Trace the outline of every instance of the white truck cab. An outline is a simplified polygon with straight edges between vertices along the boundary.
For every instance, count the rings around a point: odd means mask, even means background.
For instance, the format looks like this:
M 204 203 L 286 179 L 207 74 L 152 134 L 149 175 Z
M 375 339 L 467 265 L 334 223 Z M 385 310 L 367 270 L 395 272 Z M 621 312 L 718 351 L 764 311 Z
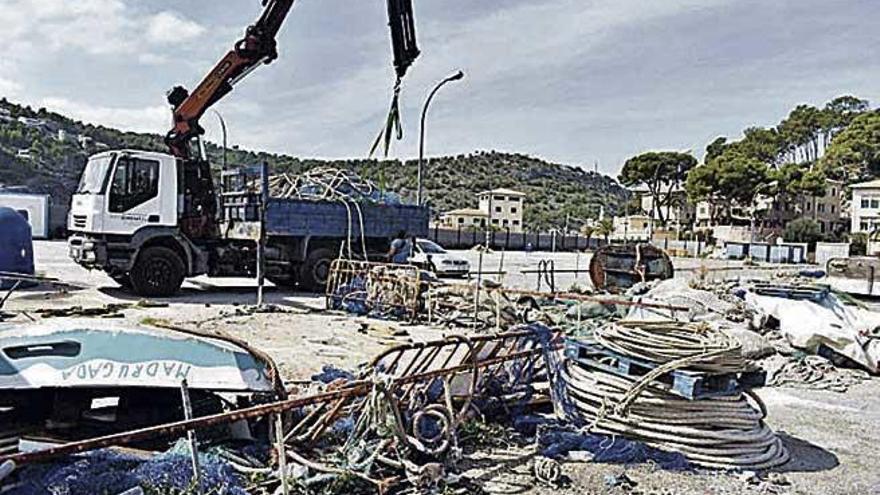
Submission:
M 103 234 L 132 235 L 140 229 L 149 226 L 160 226 L 175 227 L 178 222 L 178 174 L 177 159 L 169 154 L 130 150 L 103 152 L 91 157 L 86 166 L 77 189 L 72 198 L 68 229 L 73 232 Z
M 186 276 L 205 272 L 207 253 L 192 242 L 181 227 L 188 217 L 187 212 L 196 202 L 185 195 L 187 180 L 180 160 L 168 154 L 136 150 L 117 150 L 93 155 L 87 163 L 76 191 L 72 198 L 68 227 L 71 234 L 68 242 L 70 258 L 88 269 L 102 269 L 123 286 L 133 286 L 137 293 L 149 296 L 166 295 L 175 292 Z M 213 188 L 204 188 L 205 194 L 213 202 Z M 203 215 L 214 215 L 214 208 L 206 208 Z M 195 175 L 209 175 L 209 171 L 204 173 L 197 171 Z

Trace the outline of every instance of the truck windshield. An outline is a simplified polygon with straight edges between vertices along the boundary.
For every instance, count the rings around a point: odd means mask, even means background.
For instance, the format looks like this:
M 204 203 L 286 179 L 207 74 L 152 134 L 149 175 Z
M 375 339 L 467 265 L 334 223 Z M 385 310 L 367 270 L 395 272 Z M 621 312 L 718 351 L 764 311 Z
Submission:
M 76 192 L 78 194 L 99 194 L 103 193 L 107 175 L 114 155 L 91 158 L 87 164 L 84 170 Z

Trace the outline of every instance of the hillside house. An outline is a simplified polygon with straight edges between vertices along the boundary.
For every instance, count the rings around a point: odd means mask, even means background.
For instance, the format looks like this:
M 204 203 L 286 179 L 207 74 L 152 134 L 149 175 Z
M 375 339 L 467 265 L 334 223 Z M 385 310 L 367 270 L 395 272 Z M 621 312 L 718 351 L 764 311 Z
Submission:
M 514 190 L 501 188 L 479 193 L 479 209 L 487 214 L 491 227 L 503 230 L 508 230 L 512 233 L 521 233 L 524 227 L 523 223 L 524 205 L 526 194 Z
M 488 224 L 488 214 L 480 209 L 473 209 L 465 208 L 446 212 L 440 215 L 440 220 L 438 224 L 441 228 L 455 229 L 462 228 L 485 228 Z
M 851 212 L 850 233 L 862 233 L 869 234 L 880 229 L 880 180 L 874 180 L 872 181 L 854 184 L 850 186 L 852 191 L 851 204 Z

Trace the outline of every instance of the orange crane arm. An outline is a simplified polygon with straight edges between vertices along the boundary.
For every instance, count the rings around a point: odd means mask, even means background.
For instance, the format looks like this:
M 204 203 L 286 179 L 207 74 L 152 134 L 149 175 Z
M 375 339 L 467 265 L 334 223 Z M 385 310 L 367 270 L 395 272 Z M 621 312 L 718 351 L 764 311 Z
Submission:
M 182 158 L 189 158 L 190 154 L 189 144 L 191 139 L 204 133 L 204 129 L 199 124 L 199 120 L 208 109 L 231 91 L 235 84 L 260 65 L 270 63 L 278 57 L 276 37 L 293 5 L 294 0 L 264 0 L 264 9 L 260 18 L 246 30 L 245 36 L 235 44 L 234 48 L 226 54 L 204 78 L 192 93 L 181 86 L 174 87 L 167 95 L 169 104 L 173 106 L 173 128 L 167 133 L 165 141 L 172 155 Z

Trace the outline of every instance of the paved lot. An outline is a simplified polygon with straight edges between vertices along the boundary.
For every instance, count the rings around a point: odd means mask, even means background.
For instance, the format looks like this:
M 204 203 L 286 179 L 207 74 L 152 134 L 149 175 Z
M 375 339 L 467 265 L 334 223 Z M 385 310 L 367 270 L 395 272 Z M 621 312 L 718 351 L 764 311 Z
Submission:
M 567 464 L 564 471 L 573 479 L 570 487 L 559 490 L 536 488 L 523 462 L 496 462 L 497 471 L 485 477 L 486 487 L 501 493 L 623 493 L 604 486 L 604 475 L 627 472 L 643 493 L 703 494 L 708 493 L 759 493 L 880 494 L 880 462 L 876 453 L 880 440 L 880 380 L 871 380 L 842 394 L 784 388 L 764 389 L 759 392 L 768 408 L 768 423 L 784 435 L 795 459 L 781 470 L 793 485 L 770 492 L 749 484 L 732 474 L 659 472 L 645 465 L 631 467 L 585 464 Z M 324 364 L 353 368 L 388 346 L 357 332 L 359 324 L 368 320 L 321 312 L 324 298 L 269 289 L 266 301 L 288 308 L 287 314 L 236 315 L 236 309 L 255 302 L 254 281 L 241 279 L 213 280 L 202 278 L 187 282 L 181 295 L 167 300 L 169 307 L 125 310 L 124 322 L 136 323 L 147 318 L 163 319 L 176 324 L 222 329 L 245 339 L 272 355 L 279 363 L 287 380 L 305 380 Z M 137 301 L 102 273 L 85 271 L 68 260 L 64 242 L 36 242 L 36 266 L 39 273 L 83 285 L 84 290 L 61 293 L 36 291 L 15 293 L 5 308 L 13 310 L 32 310 L 45 307 L 92 306 L 121 301 Z M 569 253 L 505 253 L 506 284 L 527 289 L 535 288 L 535 275 L 522 275 L 520 269 L 536 267 L 539 259 L 553 259 L 557 268 L 587 267 L 588 256 Z M 680 276 L 691 276 L 687 268 L 737 266 L 739 264 L 719 261 L 675 260 Z M 408 325 L 407 329 L 414 340 L 436 339 L 449 330 Z M 558 276 L 557 285 L 565 289 L 573 283 L 585 284 L 587 274 Z M 501 261 L 501 252 L 484 255 L 484 270 L 497 270 Z M 712 272 L 714 277 L 751 275 L 740 271 Z M 460 253 L 476 263 L 479 253 L 471 251 Z M 522 490 L 512 487 L 523 483 Z M 25 322 L 21 317 L 13 325 Z

